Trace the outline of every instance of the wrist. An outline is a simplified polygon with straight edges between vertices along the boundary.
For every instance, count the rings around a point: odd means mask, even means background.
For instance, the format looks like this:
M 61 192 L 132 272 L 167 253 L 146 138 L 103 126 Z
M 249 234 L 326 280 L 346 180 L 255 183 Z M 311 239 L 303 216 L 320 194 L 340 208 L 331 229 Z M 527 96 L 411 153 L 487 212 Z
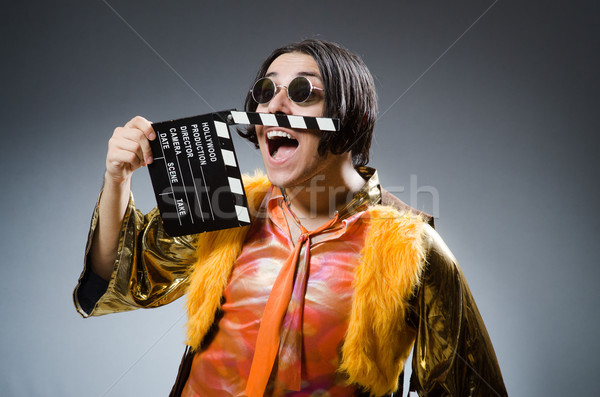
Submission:
M 116 177 L 112 175 L 106 170 L 104 178 L 104 190 L 109 189 L 115 191 L 124 191 L 122 190 L 128 191 L 130 190 L 131 182 L 131 175 L 124 177 Z

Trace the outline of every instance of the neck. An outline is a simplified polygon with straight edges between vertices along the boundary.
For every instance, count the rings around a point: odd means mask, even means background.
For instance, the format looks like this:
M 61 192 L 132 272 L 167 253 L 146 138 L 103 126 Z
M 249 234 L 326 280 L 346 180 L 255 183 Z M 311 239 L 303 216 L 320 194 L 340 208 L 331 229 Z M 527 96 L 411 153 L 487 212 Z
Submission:
M 354 168 L 351 161 L 350 153 L 346 153 L 344 161 L 336 162 L 334 167 L 330 167 L 303 183 L 283 190 L 285 196 L 289 206 L 301 222 L 307 226 L 313 223 L 318 223 L 327 218 L 332 218 L 336 211 L 340 210 L 351 201 L 353 197 L 363 186 L 365 181 Z

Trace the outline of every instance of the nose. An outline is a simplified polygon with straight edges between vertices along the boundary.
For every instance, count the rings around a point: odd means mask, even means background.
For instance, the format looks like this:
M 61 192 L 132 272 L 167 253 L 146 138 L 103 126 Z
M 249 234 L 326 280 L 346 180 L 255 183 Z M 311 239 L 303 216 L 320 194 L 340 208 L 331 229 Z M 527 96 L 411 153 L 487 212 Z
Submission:
M 290 109 L 291 101 L 287 94 L 287 87 L 283 86 L 278 86 L 278 89 L 276 93 L 269 103 L 267 109 L 269 113 L 280 113 L 291 114 L 291 107 Z

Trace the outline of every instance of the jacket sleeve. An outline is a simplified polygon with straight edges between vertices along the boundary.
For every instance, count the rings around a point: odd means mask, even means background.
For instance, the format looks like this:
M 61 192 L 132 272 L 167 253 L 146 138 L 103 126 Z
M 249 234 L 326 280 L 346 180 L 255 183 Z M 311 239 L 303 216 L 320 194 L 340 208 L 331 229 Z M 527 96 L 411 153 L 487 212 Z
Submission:
M 422 281 L 415 298 L 413 320 L 417 333 L 413 354 L 411 386 L 411 390 L 416 390 L 420 396 L 506 396 L 507 394 L 494 350 L 482 319 L 463 274 L 452 254 L 435 230 L 426 226 L 425 238 L 428 249 L 427 262 L 422 277 Z
M 87 260 L 93 235 L 98 221 L 98 203 L 94 210 L 85 251 L 84 269 L 73 294 L 75 308 L 84 317 L 95 316 L 143 308 L 157 307 L 171 302 L 183 295 L 188 284 L 188 277 L 192 266 L 196 261 L 195 236 L 171 237 L 165 233 L 157 208 L 146 215 L 136 210 L 132 195 L 124 217 L 119 239 L 117 256 L 111 277 L 107 284 L 92 273 L 87 264 Z

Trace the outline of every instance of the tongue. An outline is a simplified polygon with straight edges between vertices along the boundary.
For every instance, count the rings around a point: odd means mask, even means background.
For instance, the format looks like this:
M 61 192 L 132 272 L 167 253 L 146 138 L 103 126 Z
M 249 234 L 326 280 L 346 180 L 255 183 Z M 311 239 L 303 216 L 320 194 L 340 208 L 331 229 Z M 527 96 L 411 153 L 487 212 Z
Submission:
M 276 159 L 286 159 L 290 157 L 297 148 L 298 147 L 289 145 L 291 146 L 284 145 L 284 146 L 279 147 L 273 156 Z

